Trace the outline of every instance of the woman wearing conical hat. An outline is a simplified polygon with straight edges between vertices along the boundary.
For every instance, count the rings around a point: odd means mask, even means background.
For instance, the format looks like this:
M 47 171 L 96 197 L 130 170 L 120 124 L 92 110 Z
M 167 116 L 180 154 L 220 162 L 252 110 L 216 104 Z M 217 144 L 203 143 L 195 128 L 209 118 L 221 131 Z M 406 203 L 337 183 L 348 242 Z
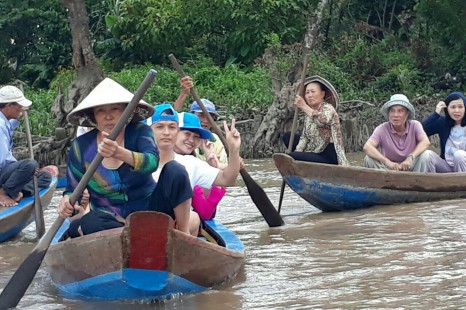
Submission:
M 147 210 L 149 199 L 155 187 L 155 183 L 151 175 L 158 167 L 159 157 L 153 134 L 150 127 L 139 122 L 153 114 L 153 107 L 141 100 L 134 113 L 131 120 L 114 141 L 107 138 L 109 134 L 118 122 L 126 107 L 133 97 L 132 93 L 113 80 L 106 78 L 92 90 L 90 94 L 68 115 L 67 120 L 73 125 L 93 127 L 94 129 L 76 138 L 70 148 L 67 165 L 67 186 L 57 210 L 62 218 L 71 217 L 70 235 L 74 237 L 102 230 L 123 226 L 124 220 L 130 213 L 141 210 Z M 77 204 L 74 208 L 69 201 L 69 197 L 83 176 L 89 166 L 97 154 L 101 154 L 103 159 L 88 183 L 86 188 L 90 195 L 90 203 L 89 208 L 84 208 Z M 79 210 L 79 214 L 71 215 Z
M 296 107 L 306 113 L 306 118 L 301 135 L 295 134 L 292 151 L 289 155 L 296 160 L 348 166 L 348 164 L 345 154 L 341 130 L 339 117 L 336 110 L 339 99 L 337 94 L 332 85 L 324 79 L 318 76 L 314 76 L 306 79 L 305 84 L 305 91 L 304 98 L 299 95 L 296 96 L 295 103 Z M 286 132 L 282 138 L 284 143 L 288 147 L 290 140 L 290 134 Z

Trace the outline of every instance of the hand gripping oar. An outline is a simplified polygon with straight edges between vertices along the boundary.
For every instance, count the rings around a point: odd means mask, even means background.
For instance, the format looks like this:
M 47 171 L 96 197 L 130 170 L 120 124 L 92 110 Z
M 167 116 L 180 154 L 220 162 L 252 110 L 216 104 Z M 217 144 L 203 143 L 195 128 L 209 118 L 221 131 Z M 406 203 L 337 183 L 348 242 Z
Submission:
M 26 258 L 13 275 L 0 295 L 0 309 L 6 309 L 16 307 L 26 291 L 40 266 L 54 236 L 64 221 L 62 217 L 58 217 L 51 227 L 29 255 Z M 108 138 L 114 141 L 130 118 L 138 104 L 153 81 L 157 73 L 155 70 L 151 69 L 147 75 L 132 99 L 125 109 L 121 117 L 110 134 Z M 70 197 L 70 202 L 73 206 L 86 187 L 88 182 L 103 159 L 101 155 L 97 154 Z
M 303 63 L 303 69 L 301 75 L 301 80 L 298 91 L 298 94 L 304 98 L 304 86 L 307 70 L 309 60 L 309 56 L 306 52 L 306 48 L 303 53 L 305 53 Z M 289 153 L 291 153 L 294 142 L 295 134 L 297 125 L 297 121 L 299 109 L 295 106 L 294 107 L 294 114 L 291 132 L 290 138 L 287 151 Z M 278 213 L 280 213 L 282 204 L 285 186 L 285 180 L 283 179 L 282 181 L 279 199 Z
M 33 176 L 34 194 L 34 209 L 36 228 L 36 234 L 38 240 L 44 235 L 45 231 L 45 224 L 42 206 L 39 195 L 38 180 L 35 172 Z M 34 155 L 33 150 L 32 139 L 30 130 L 28 114 L 27 110 L 23 110 L 23 114 L 25 122 L 25 127 L 27 139 L 28 146 L 31 160 L 34 160 Z
M 240 173 L 247 187 L 249 193 L 254 203 L 270 227 L 275 227 L 285 225 L 283 220 L 267 196 L 265 192 L 252 178 L 244 168 L 239 172 Z M 193 88 L 191 88 L 190 92 L 194 99 L 197 101 L 203 112 L 207 117 L 212 126 L 213 130 L 219 137 L 228 153 L 228 144 L 222 132 L 210 115 L 199 97 Z M 172 64 L 181 77 L 185 76 L 184 72 L 173 54 L 169 54 L 169 58 Z

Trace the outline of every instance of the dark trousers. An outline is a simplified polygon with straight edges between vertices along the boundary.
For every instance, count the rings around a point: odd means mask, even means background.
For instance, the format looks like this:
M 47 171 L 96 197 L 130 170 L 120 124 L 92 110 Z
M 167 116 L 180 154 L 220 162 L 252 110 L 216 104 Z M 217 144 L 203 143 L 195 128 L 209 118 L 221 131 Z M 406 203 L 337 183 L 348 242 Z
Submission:
M 145 206 L 138 211 L 149 210 L 165 213 L 175 219 L 174 209 L 182 202 L 193 197 L 193 193 L 187 172 L 184 166 L 175 161 L 171 161 L 164 165 L 160 175 L 159 180 L 151 196 L 148 206 Z M 72 221 L 68 233 L 70 237 L 78 237 L 82 234 L 84 235 L 108 229 L 120 227 L 124 225 L 121 221 L 117 220 L 113 215 L 99 211 L 91 211 L 80 219 Z
M 300 136 L 299 134 L 295 134 L 293 144 L 292 151 L 289 155 L 295 159 L 295 160 L 312 162 L 338 165 L 338 160 L 335 148 L 333 143 L 331 143 L 325 148 L 323 152 L 319 153 L 307 152 L 300 152 L 294 151 L 299 142 Z M 291 135 L 290 131 L 283 134 L 282 139 L 286 147 L 288 147 Z
M 174 208 L 184 201 L 193 197 L 193 193 L 188 175 L 184 166 L 173 160 L 165 164 L 162 170 L 157 184 L 149 202 L 149 210 L 165 213 L 175 219 Z
M 39 164 L 34 160 L 30 159 L 23 159 L 6 165 L 0 172 L 0 185 L 10 197 L 17 197 L 21 190 L 25 196 L 32 196 L 34 192 L 33 176 Z M 50 185 L 52 177 L 48 172 L 39 172 L 37 176 L 39 188 L 45 188 Z

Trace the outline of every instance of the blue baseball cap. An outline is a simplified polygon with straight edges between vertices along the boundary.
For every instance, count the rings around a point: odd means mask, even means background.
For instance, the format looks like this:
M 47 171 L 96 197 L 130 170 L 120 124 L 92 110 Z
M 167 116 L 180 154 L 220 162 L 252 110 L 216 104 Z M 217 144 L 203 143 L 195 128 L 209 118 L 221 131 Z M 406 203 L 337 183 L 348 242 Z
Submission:
M 179 119 L 178 114 L 174 109 L 171 104 L 165 103 L 167 104 L 160 104 L 154 107 L 155 109 L 154 114 L 149 118 L 143 121 L 145 124 L 150 125 L 156 123 L 160 121 L 173 121 L 177 123 L 179 123 Z
M 217 117 L 219 116 L 218 112 L 216 110 L 214 103 L 204 98 L 201 99 L 201 100 L 206 109 L 209 113 L 214 115 Z M 197 101 L 193 101 L 193 102 L 190 106 L 190 111 L 191 113 L 198 112 L 203 112 L 198 102 Z
M 204 129 L 201 125 L 200 120 L 195 114 L 182 112 L 184 113 L 179 113 L 179 120 L 180 118 L 179 126 L 180 130 L 186 130 L 199 133 L 201 139 L 210 139 L 212 134 L 209 130 Z

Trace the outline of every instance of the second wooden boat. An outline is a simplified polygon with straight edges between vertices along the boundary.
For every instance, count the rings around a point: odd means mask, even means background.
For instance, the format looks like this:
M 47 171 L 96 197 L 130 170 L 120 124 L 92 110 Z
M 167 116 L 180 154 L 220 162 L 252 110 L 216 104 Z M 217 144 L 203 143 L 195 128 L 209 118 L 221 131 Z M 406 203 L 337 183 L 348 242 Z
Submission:
M 277 168 L 290 188 L 315 207 L 325 212 L 344 211 L 370 207 L 377 205 L 387 205 L 446 200 L 451 199 L 466 198 L 466 173 L 420 173 L 371 169 L 360 167 L 345 167 L 341 166 L 298 161 L 285 154 L 274 154 L 273 159 Z
M 34 196 L 23 198 L 17 206 L 9 207 L 0 207 L 0 242 L 6 241 L 12 238 L 22 231 L 27 226 L 34 221 L 35 217 L 34 210 Z M 57 178 L 52 178 L 51 184 L 46 188 L 40 190 L 39 194 L 42 208 L 45 209 L 51 201 L 57 184 Z

